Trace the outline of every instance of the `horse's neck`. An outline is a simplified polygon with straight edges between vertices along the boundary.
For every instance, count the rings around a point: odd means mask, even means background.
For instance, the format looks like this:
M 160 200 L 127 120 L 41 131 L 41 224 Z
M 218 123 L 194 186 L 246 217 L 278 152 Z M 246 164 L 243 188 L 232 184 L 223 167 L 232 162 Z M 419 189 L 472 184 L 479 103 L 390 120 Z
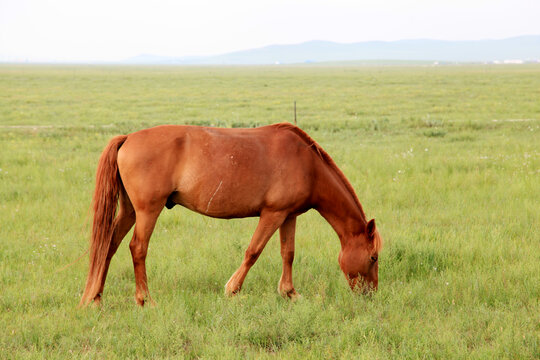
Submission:
M 318 175 L 316 187 L 318 202 L 316 208 L 320 213 L 330 224 L 339 236 L 342 246 L 355 235 L 364 231 L 366 224 L 366 220 L 363 211 L 356 201 L 354 196 L 335 172 L 330 168 L 322 168 Z

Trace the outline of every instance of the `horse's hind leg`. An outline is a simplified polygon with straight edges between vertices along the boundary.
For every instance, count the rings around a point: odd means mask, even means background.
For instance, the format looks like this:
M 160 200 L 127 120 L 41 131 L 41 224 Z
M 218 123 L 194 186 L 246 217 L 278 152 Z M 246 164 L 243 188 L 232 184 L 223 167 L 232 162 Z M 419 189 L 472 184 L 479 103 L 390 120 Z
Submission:
M 132 256 L 134 267 L 136 286 L 136 290 L 135 299 L 138 305 L 143 306 L 148 299 L 153 303 L 153 302 L 149 295 L 145 263 L 149 241 L 159 215 L 163 207 L 164 203 L 159 209 L 152 209 L 136 210 L 136 222 L 133 237 L 130 243 L 130 248 Z
M 281 254 L 283 262 L 283 272 L 278 287 L 278 291 L 281 296 L 294 300 L 301 296 L 294 289 L 292 278 L 292 266 L 294 258 L 295 244 L 295 235 L 296 217 L 287 218 L 287 219 L 280 228 L 280 236 Z
M 119 208 L 118 213 L 115 219 L 112 239 L 107 256 L 101 284 L 99 292 L 94 299 L 94 303 L 99 305 L 104 288 L 104 286 L 110 263 L 120 244 L 135 222 L 135 212 L 130 200 L 125 191 L 122 189 L 119 196 Z
M 256 261 L 270 238 L 276 230 L 280 227 L 287 216 L 287 213 L 277 212 L 263 212 L 260 217 L 258 225 L 249 245 L 245 253 L 244 259 L 241 265 L 238 269 L 232 276 L 225 286 L 225 291 L 227 295 L 233 295 L 240 291 L 245 278 L 249 270 Z

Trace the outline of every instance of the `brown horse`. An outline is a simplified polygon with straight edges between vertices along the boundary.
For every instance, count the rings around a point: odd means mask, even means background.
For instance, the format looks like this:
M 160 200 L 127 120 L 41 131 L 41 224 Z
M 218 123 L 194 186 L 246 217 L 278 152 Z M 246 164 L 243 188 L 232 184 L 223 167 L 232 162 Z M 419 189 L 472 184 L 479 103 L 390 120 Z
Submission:
M 135 223 L 135 228 L 130 247 L 134 266 L 137 304 L 142 305 L 149 299 L 145 262 L 149 240 L 158 217 L 164 207 L 171 208 L 177 204 L 207 216 L 226 219 L 259 216 L 259 222 L 241 265 L 224 287 L 226 294 L 233 295 L 239 291 L 249 270 L 254 264 L 273 233 L 279 228 L 283 271 L 277 290 L 283 297 L 298 298 L 292 282 L 296 217 L 314 207 L 331 225 L 338 235 L 341 243 L 339 263 L 352 290 L 367 291 L 378 287 L 378 254 L 382 242 L 373 220 L 367 221 L 361 205 L 351 185 L 326 152 L 302 130 L 290 124 L 283 123 L 251 129 L 226 129 L 191 126 L 160 126 L 113 138 L 103 151 L 97 168 L 96 185 L 93 201 L 94 215 L 90 254 L 90 268 L 81 304 L 100 303 L 109 264 L 123 238 Z

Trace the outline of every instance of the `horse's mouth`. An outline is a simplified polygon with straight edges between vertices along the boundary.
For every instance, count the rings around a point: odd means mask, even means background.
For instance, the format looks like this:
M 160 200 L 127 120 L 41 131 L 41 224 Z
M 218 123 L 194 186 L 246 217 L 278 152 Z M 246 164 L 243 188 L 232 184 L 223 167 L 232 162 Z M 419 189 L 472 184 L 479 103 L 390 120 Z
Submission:
M 377 283 L 369 281 L 359 274 L 355 276 L 346 276 L 350 287 L 353 292 L 362 295 L 368 295 L 374 293 L 377 289 Z

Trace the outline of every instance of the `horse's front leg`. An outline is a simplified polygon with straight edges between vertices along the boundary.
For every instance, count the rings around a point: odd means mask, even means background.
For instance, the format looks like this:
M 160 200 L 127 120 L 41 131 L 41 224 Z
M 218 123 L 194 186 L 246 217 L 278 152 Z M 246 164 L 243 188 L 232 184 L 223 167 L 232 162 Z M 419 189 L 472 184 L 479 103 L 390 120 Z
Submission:
M 296 217 L 288 218 L 280 227 L 280 236 L 281 254 L 283 262 L 283 269 L 281 278 L 278 287 L 278 291 L 281 296 L 295 300 L 299 298 L 300 296 L 294 288 L 292 278 L 292 266 L 294 258 L 295 244 L 295 235 Z
M 235 294 L 240 291 L 245 278 L 249 270 L 254 264 L 274 232 L 281 226 L 287 217 L 287 213 L 279 212 L 263 212 L 260 216 L 259 222 L 249 245 L 245 253 L 244 259 L 241 265 L 235 273 L 231 277 L 225 286 L 225 293 L 230 296 Z

